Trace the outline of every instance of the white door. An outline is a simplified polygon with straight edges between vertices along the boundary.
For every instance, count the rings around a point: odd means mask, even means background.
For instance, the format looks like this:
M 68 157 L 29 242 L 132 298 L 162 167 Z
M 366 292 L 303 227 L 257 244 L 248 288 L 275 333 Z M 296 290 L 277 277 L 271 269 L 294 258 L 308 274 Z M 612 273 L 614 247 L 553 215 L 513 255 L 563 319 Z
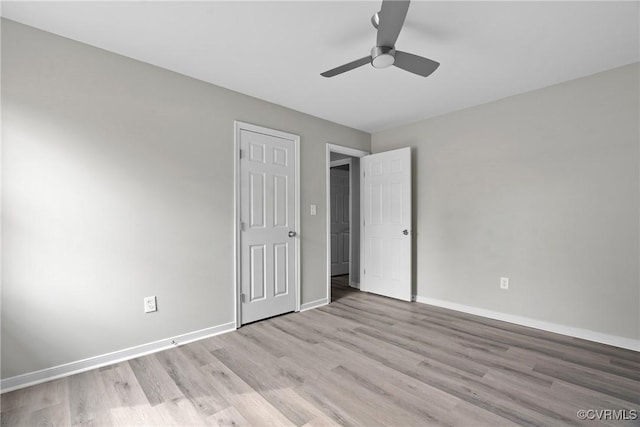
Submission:
M 344 165 L 331 168 L 331 266 L 331 276 L 349 274 L 350 236 L 350 214 L 349 210 L 350 202 L 350 175 L 349 164 Z
M 362 290 L 407 301 L 411 301 L 412 245 L 411 222 L 411 152 L 409 148 L 395 150 L 362 157 L 363 207 L 363 274 L 361 286 Z
M 240 244 L 241 324 L 247 323 L 296 310 L 296 247 L 298 239 L 296 235 L 296 194 L 295 181 L 296 144 L 294 140 L 243 129 L 239 130 L 240 151 Z

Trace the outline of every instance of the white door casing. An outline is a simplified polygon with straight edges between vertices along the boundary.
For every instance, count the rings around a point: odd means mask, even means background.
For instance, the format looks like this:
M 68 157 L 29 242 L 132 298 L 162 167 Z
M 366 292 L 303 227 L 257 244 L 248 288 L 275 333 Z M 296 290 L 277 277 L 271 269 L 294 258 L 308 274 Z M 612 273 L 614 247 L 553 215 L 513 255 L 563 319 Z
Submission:
M 299 271 L 298 234 L 299 213 L 297 168 L 299 140 L 297 136 L 243 123 L 236 122 L 236 136 L 240 159 L 238 167 L 238 246 L 239 264 L 236 271 L 240 289 L 238 306 L 239 310 L 238 323 L 243 324 L 299 309 Z
M 411 189 L 411 152 L 409 147 L 362 157 L 361 177 L 363 185 L 363 209 L 362 214 L 363 228 L 362 267 L 361 290 L 411 302 L 412 276 Z
M 349 274 L 350 264 L 350 177 L 349 162 L 344 165 L 331 168 L 331 276 Z

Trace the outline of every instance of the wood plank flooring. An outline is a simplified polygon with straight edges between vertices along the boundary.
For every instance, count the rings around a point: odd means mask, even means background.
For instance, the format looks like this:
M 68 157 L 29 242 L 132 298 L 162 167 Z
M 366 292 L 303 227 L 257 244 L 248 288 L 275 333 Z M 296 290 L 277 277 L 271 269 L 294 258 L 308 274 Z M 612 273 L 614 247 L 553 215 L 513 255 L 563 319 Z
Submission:
M 640 411 L 640 353 L 415 303 L 407 303 L 360 292 L 346 286 L 344 277 L 334 279 L 331 305 L 300 313 L 294 313 L 251 324 L 234 332 L 2 395 L 1 426 L 217 425 L 233 426 L 320 426 L 343 425 L 364 426 L 487 425 L 640 425 L 633 417 L 633 411 Z M 580 420 L 576 414 L 581 410 L 611 410 L 598 420 Z M 599 413 L 588 412 L 593 419 Z

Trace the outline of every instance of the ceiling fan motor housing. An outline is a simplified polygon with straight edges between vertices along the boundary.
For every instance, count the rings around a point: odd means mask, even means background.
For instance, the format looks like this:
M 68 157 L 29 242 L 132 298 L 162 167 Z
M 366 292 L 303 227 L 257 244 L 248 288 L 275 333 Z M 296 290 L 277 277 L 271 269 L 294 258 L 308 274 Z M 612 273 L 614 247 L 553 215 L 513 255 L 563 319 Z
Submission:
M 384 46 L 376 46 L 371 49 L 371 64 L 376 68 L 385 68 L 390 66 L 394 64 L 395 60 L 395 48 L 392 48 Z

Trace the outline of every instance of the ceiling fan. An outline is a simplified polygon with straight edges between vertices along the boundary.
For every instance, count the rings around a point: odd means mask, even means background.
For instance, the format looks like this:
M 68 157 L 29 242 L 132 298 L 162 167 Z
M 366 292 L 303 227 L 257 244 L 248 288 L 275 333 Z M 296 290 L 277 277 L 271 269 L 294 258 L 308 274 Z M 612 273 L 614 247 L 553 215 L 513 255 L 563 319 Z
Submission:
M 383 0 L 380 11 L 374 14 L 371 19 L 371 23 L 377 30 L 377 43 L 371 50 L 370 55 L 321 73 L 322 77 L 332 77 L 369 63 L 376 68 L 385 68 L 393 65 L 406 71 L 425 77 L 433 73 L 440 66 L 438 62 L 416 55 L 394 49 L 396 42 L 406 17 L 410 1 Z

